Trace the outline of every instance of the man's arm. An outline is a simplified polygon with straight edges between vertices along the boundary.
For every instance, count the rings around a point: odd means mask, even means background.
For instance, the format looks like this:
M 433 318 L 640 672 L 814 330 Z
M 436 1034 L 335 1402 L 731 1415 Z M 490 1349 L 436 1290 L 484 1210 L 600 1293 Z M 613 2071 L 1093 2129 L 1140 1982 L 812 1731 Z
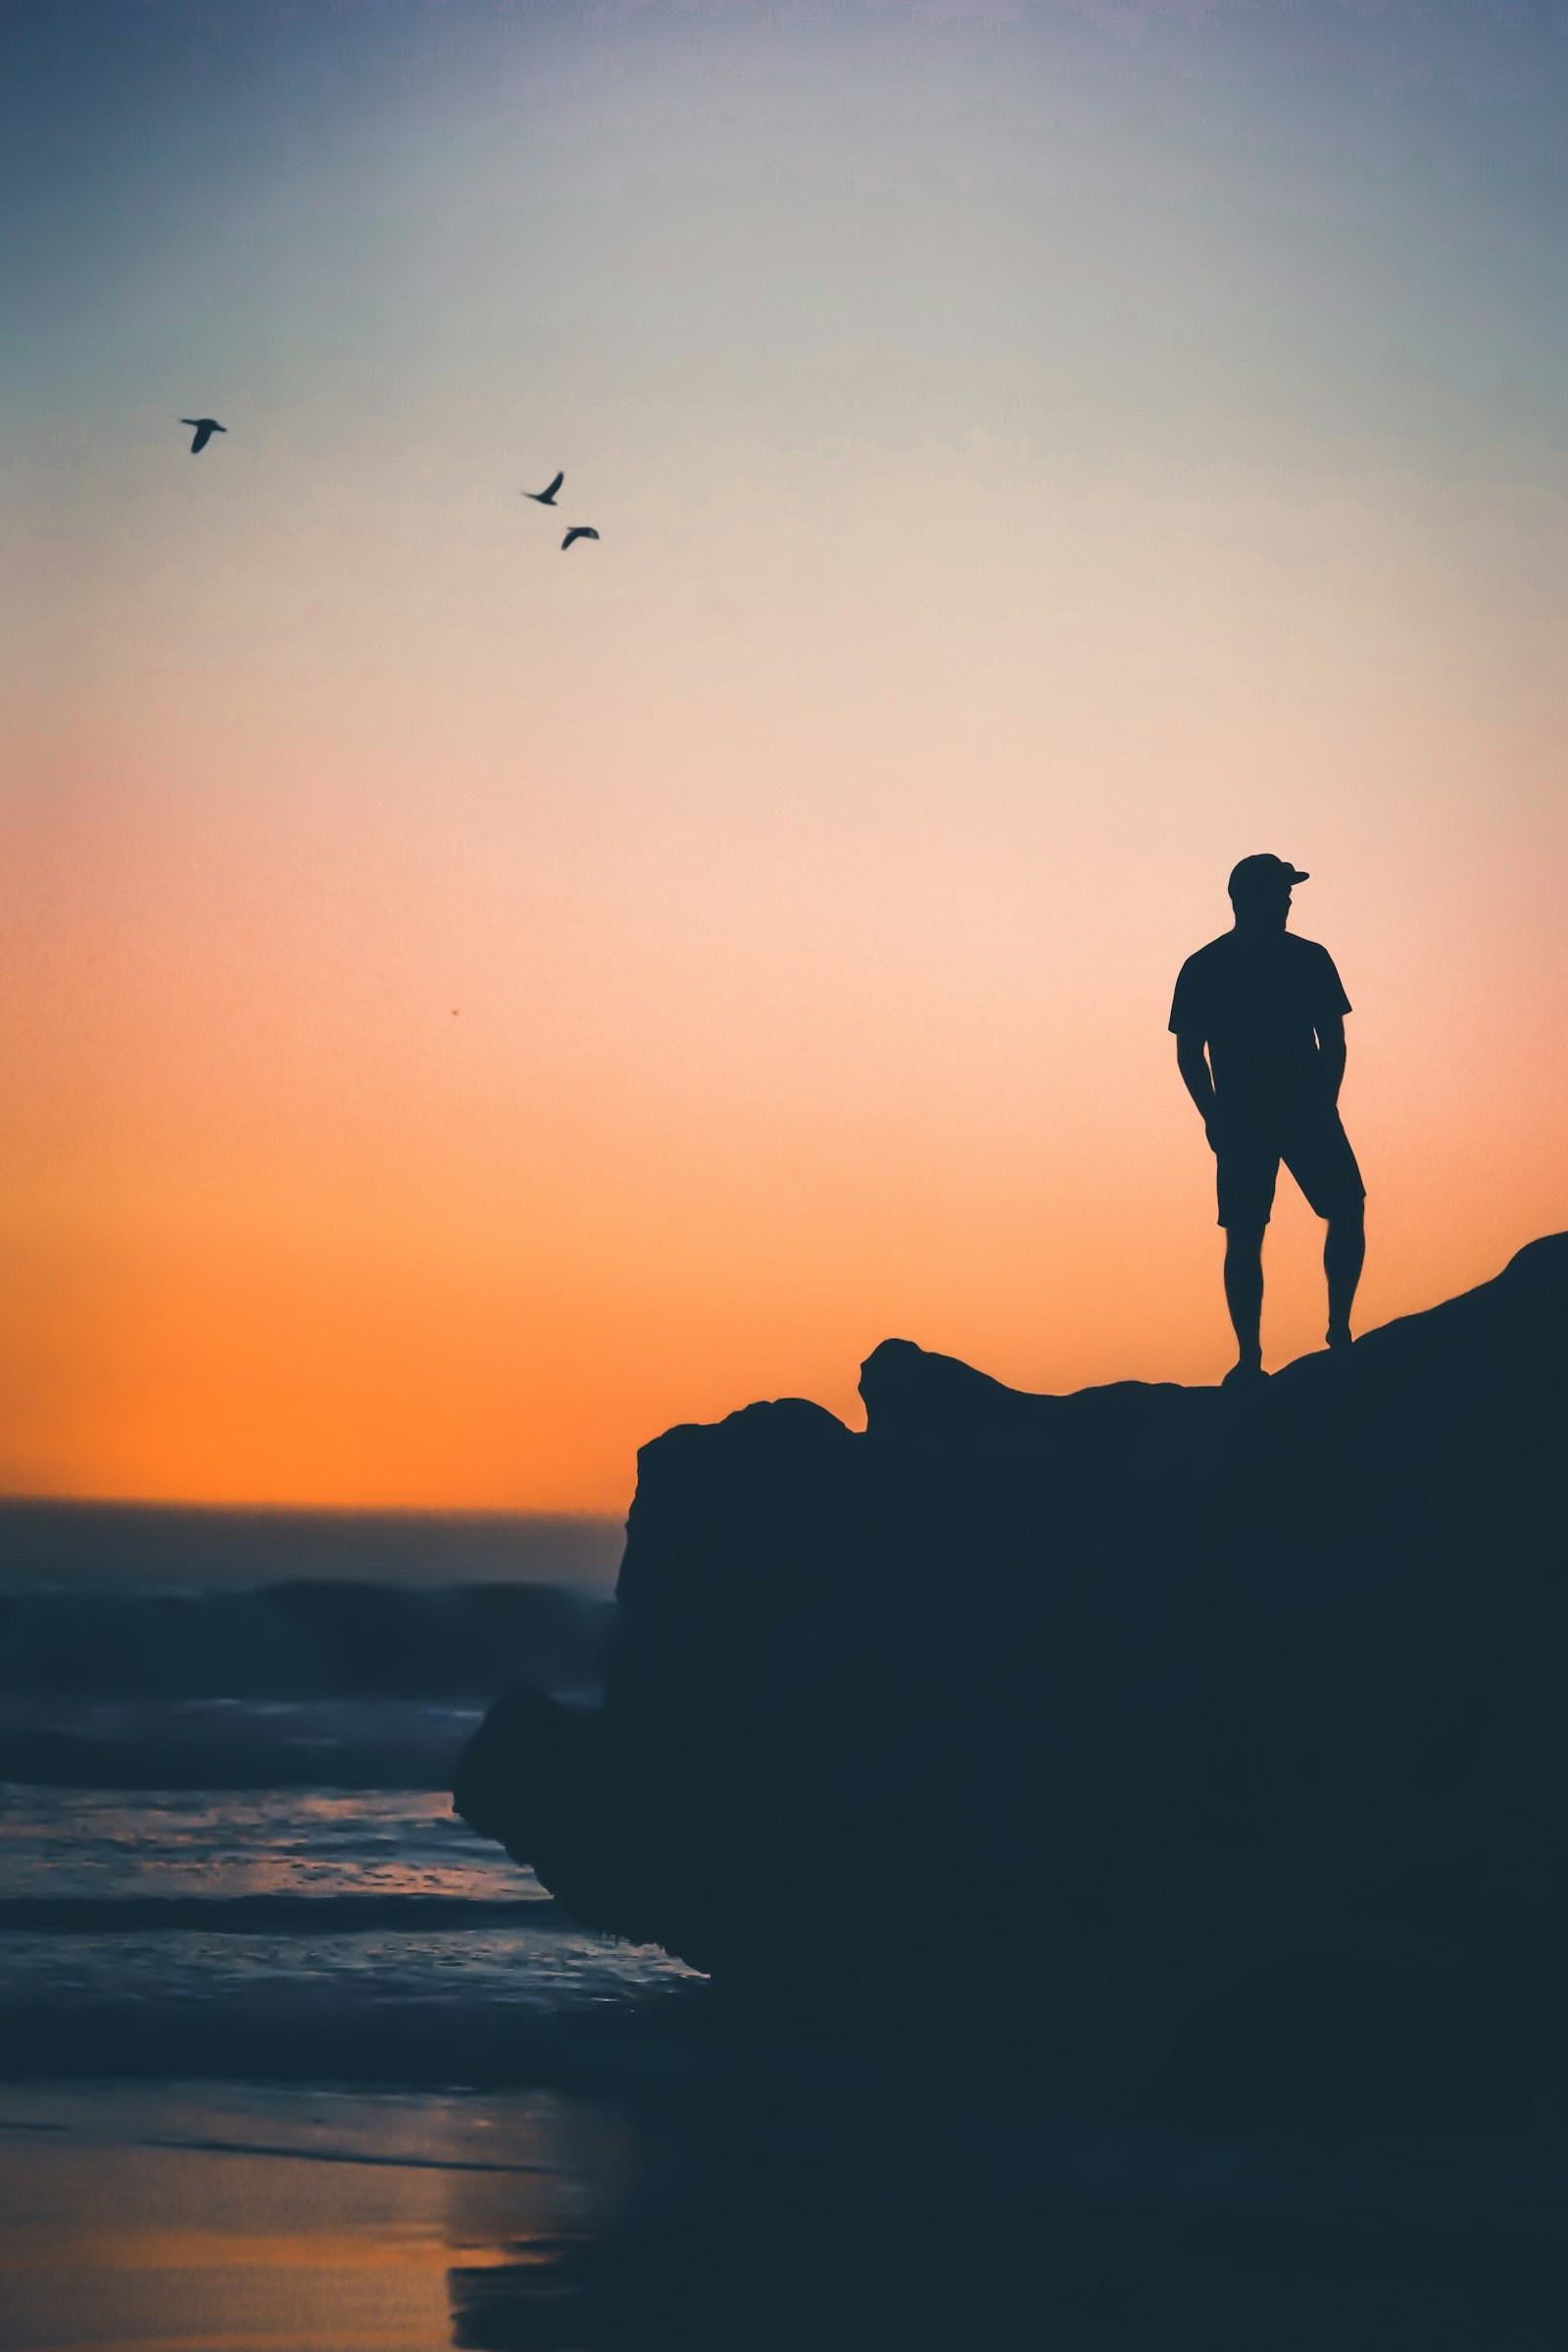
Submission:
M 1212 1078 L 1205 1053 L 1203 1033 L 1195 1031 L 1178 1031 L 1176 1041 L 1178 1068 L 1185 1084 L 1207 1128 L 1213 1116 L 1215 1100 Z
M 1347 1062 L 1347 1047 L 1343 1014 L 1337 1012 L 1318 1014 L 1314 1024 L 1317 1033 L 1319 1070 L 1327 1102 L 1332 1105 L 1337 1103 Z

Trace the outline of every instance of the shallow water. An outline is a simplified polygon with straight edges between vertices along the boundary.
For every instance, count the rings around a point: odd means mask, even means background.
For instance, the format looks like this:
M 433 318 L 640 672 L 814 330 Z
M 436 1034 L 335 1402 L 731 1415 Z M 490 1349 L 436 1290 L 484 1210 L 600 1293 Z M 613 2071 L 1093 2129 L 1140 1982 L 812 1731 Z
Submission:
M 612 2021 L 643 2020 L 663 1994 L 696 1980 L 666 1955 L 581 1931 L 561 1914 L 534 1878 L 452 1817 L 450 1799 L 435 1793 L 370 1790 L 101 1791 L 9 1788 L 0 1806 L 0 2074 L 225 2076 L 292 2082 L 324 2074 L 352 2082 L 549 2079 Z
M 196 1894 L 212 1898 L 301 1892 L 322 1897 L 359 1893 L 542 1897 L 543 1891 L 492 1842 L 479 1838 L 453 1815 L 450 1797 L 441 1792 L 310 1789 L 126 1791 L 13 1787 L 0 1791 L 0 1891 L 9 1897 L 97 1897 L 103 1899 Z

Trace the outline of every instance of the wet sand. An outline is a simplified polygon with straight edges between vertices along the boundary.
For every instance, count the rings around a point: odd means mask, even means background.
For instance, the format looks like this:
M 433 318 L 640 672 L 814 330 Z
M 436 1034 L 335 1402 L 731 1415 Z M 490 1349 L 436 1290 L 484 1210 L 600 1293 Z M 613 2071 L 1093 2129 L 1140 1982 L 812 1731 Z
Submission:
M 976 2345 L 1044 2344 L 1054 2352 L 1143 2352 L 1192 2341 L 1211 2352 L 1376 2352 L 1418 2342 L 1425 2352 L 1539 2352 L 1563 2340 L 1564 2172 L 1555 2153 L 1434 2147 L 1287 2151 L 1233 2137 L 1046 2118 L 1025 2101 L 957 2106 L 935 2096 L 931 2077 L 868 2098 L 835 2069 L 791 2064 L 666 2070 L 633 2096 L 114 2084 L 0 2085 L 0 2352 L 972 2352 Z

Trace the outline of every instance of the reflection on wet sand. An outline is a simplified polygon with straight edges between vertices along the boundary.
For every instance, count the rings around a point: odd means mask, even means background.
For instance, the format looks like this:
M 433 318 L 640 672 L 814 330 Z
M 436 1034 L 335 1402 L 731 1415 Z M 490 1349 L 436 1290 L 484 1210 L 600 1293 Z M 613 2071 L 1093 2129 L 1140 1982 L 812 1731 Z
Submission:
M 527 2093 L 498 2101 L 312 2091 L 115 2087 L 0 2088 L 0 2347 L 13 2352 L 429 2352 L 452 2341 L 448 2272 L 553 2259 L 579 2232 L 592 2198 L 620 2178 L 619 2126 L 588 2103 Z

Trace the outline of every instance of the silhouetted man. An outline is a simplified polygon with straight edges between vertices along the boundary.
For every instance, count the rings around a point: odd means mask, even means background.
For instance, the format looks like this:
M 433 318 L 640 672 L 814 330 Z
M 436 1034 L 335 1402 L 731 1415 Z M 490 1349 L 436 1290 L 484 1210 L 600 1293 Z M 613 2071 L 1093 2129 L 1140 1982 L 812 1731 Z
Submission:
M 1293 887 L 1309 877 L 1272 855 L 1244 858 L 1229 877 L 1235 926 L 1187 959 L 1177 980 L 1170 1019 L 1181 1075 L 1202 1117 L 1216 1159 L 1219 1224 L 1226 1230 L 1224 1288 L 1240 1355 L 1225 1385 L 1261 1378 L 1262 1249 L 1282 1158 L 1327 1230 L 1324 1254 L 1329 1305 L 1328 1347 L 1339 1349 L 1351 1344 L 1350 1310 L 1364 1256 L 1364 1185 L 1336 1105 L 1346 1063 L 1344 1017 L 1350 1007 L 1333 960 L 1324 949 L 1286 931 Z

